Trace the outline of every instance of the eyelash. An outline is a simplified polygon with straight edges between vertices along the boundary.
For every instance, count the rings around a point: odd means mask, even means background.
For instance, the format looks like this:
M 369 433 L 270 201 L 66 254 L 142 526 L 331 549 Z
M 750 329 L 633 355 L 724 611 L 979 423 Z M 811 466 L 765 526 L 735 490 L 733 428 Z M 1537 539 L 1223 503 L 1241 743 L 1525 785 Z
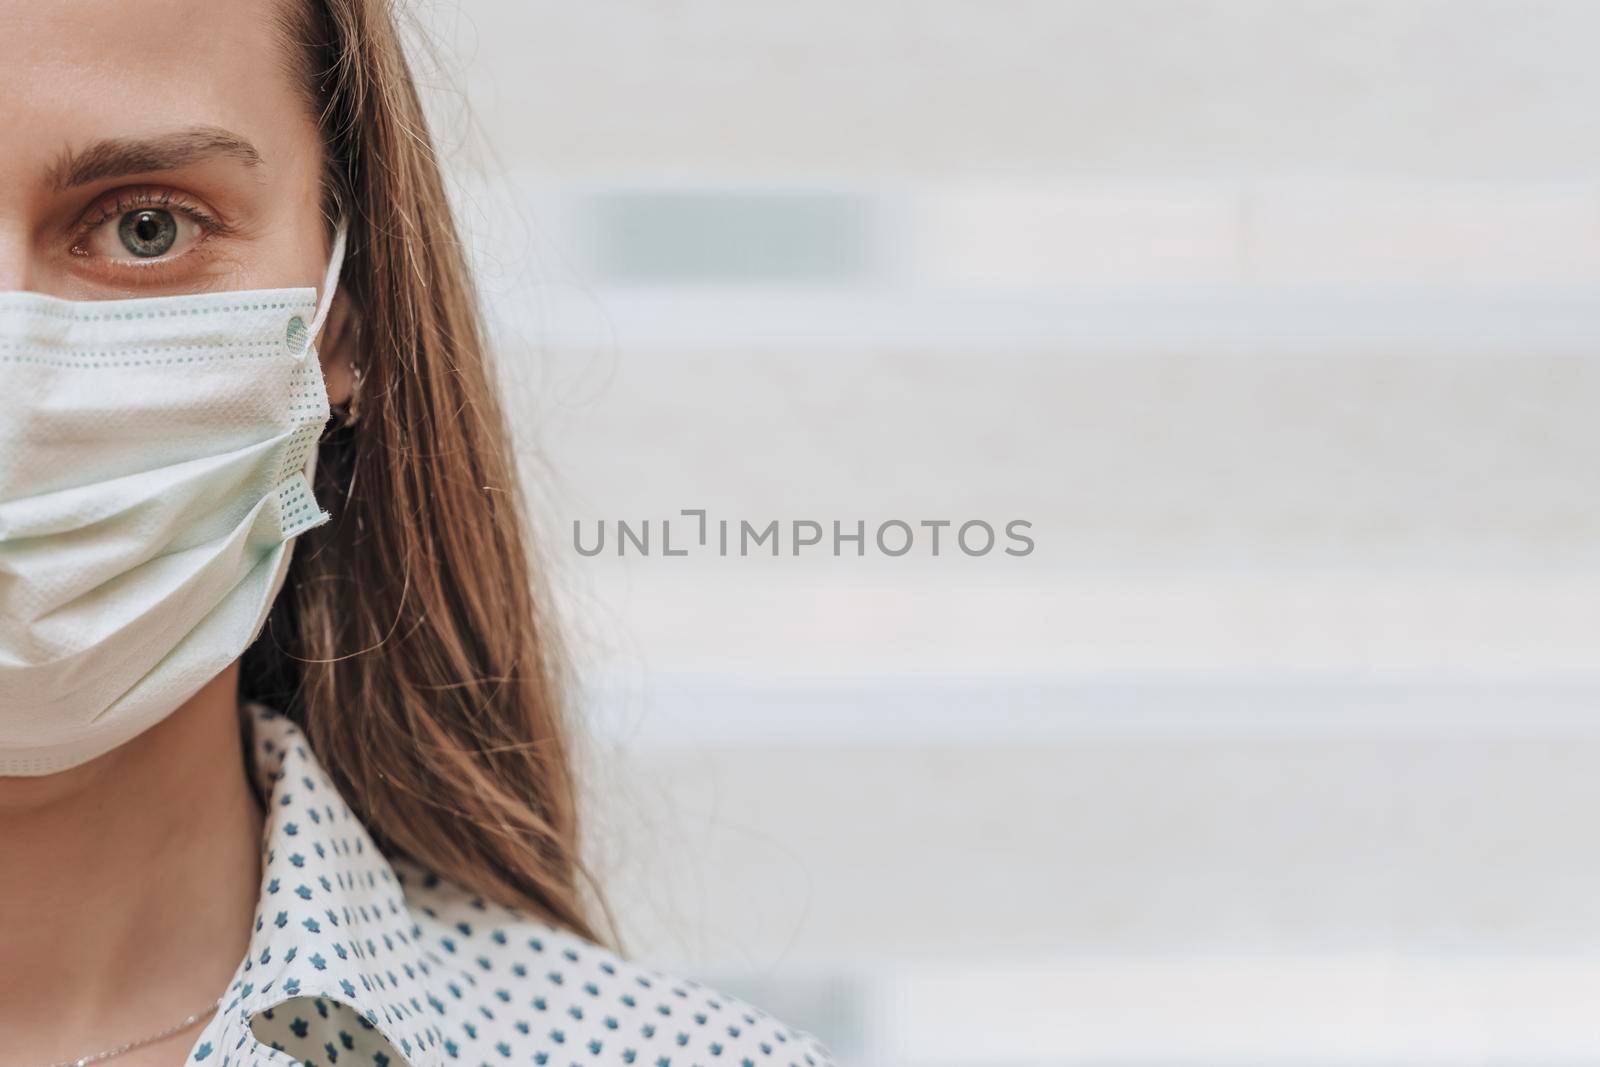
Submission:
M 138 209 L 153 207 L 181 213 L 197 224 L 202 232 L 196 248 L 212 237 L 231 233 L 231 227 L 176 190 L 153 187 L 136 187 L 116 190 L 103 196 L 88 209 L 76 225 L 71 247 L 72 254 L 82 256 L 90 255 L 82 247 L 91 234 L 106 222 Z M 167 258 L 140 265 L 118 262 L 120 269 L 148 270 L 173 261 Z

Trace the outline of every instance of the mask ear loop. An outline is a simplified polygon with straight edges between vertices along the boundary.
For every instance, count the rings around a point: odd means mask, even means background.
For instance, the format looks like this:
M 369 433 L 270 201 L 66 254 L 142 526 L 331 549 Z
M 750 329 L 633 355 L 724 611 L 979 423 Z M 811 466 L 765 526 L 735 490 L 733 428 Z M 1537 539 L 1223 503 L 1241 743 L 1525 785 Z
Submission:
M 346 220 L 341 218 L 336 228 L 327 269 L 319 295 L 318 306 L 312 322 L 309 327 L 305 350 L 309 352 L 319 336 L 331 310 L 333 298 L 342 268 L 346 247 L 348 226 Z

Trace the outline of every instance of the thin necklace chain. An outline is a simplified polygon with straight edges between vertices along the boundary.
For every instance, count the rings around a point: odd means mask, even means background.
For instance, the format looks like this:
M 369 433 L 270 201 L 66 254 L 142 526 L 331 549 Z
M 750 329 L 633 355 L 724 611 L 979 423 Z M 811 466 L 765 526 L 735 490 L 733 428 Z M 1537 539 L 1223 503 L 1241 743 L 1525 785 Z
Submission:
M 82 1067 L 110 1059 L 149 1045 L 188 1029 L 215 1012 L 221 1002 L 216 1002 L 201 1011 L 190 1015 L 178 1023 L 149 1036 L 114 1047 L 103 1051 L 45 1065 L 42 1067 Z

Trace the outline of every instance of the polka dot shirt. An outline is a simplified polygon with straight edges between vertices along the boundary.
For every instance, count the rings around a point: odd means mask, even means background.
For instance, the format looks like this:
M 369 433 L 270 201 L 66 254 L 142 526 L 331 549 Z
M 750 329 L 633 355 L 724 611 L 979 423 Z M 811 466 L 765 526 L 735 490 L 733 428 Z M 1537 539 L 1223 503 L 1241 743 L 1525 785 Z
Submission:
M 503 1065 L 687 1067 L 832 1067 L 828 1053 L 816 1040 L 751 1006 L 695 983 L 634 964 L 567 932 L 482 900 L 407 861 L 388 861 L 333 787 L 296 725 L 260 704 L 248 707 L 256 780 L 268 802 L 262 882 L 250 945 L 225 996 L 189 1052 L 188 1063 L 232 1067 L 371 1065 L 378 1067 L 499 1067 Z

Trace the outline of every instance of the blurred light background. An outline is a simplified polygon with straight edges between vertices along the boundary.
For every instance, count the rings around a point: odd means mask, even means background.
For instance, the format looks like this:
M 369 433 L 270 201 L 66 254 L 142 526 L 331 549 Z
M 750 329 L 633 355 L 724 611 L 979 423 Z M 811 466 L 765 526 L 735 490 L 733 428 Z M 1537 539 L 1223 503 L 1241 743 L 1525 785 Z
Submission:
M 1570 1064 L 1600 1057 L 1600 261 L 1600 5 L 1578 1 L 816 0 L 475 0 L 415 9 L 435 51 L 420 63 L 504 361 L 506 385 L 595 744 L 593 845 L 631 953 L 742 994 L 827 1040 L 842 1063 L 895 1067 L 1073 1064 Z M 579 556 L 572 524 L 671 519 L 698 507 L 714 520 L 1030 520 L 1031 556 Z

